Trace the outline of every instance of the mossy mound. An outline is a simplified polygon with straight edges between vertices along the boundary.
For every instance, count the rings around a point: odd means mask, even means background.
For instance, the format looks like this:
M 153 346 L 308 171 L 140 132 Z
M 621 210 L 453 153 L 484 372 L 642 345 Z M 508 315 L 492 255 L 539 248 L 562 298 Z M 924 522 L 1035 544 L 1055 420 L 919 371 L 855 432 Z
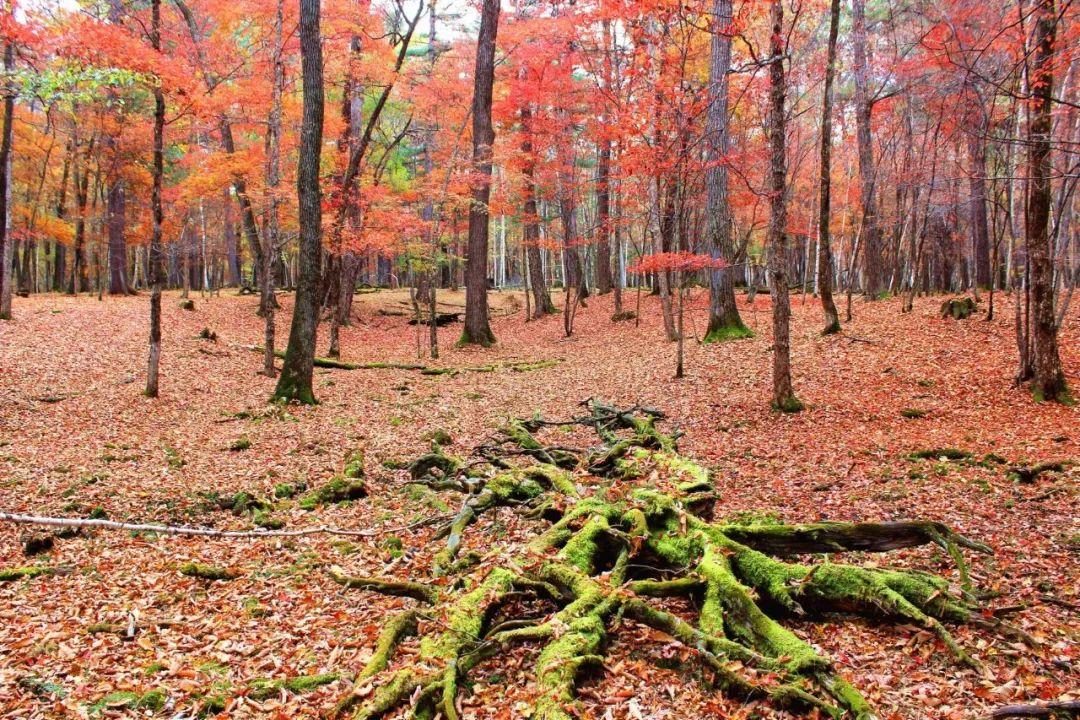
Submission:
M 182 564 L 179 569 L 180 574 L 187 576 L 212 581 L 230 581 L 239 577 L 240 573 L 231 569 L 195 562 L 189 562 Z
M 977 308 L 977 303 L 973 298 L 967 297 L 961 298 L 953 298 L 943 302 L 940 310 L 942 318 L 952 317 L 955 320 L 959 320 L 966 319 L 976 312 Z
M 663 414 L 646 408 L 621 409 L 590 401 L 587 415 L 560 423 L 535 418 L 510 422 L 466 460 L 444 454 L 440 446 L 411 465 L 414 482 L 461 495 L 460 508 L 435 537 L 445 543 L 434 559 L 431 580 L 349 577 L 334 569 L 330 576 L 345 587 L 413 598 L 427 608 L 409 608 L 386 620 L 369 662 L 358 676 L 355 691 L 340 700 L 335 715 L 371 720 L 410 706 L 415 717 L 458 717 L 456 700 L 476 665 L 522 641 L 541 645 L 534 675 L 540 692 L 532 716 L 541 720 L 568 720 L 581 714 L 574 697 L 582 668 L 603 666 L 608 637 L 626 618 L 655 629 L 692 650 L 683 662 L 704 665 L 723 692 L 820 717 L 873 717 L 868 701 L 839 675 L 830 660 L 783 625 L 783 619 L 855 612 L 925 628 L 960 662 L 977 666 L 977 661 L 952 638 L 944 623 L 968 623 L 994 629 L 1014 639 L 1031 640 L 982 612 L 970 595 L 952 593 L 948 580 L 923 572 L 829 562 L 791 562 L 789 556 L 887 551 L 927 544 L 938 544 L 958 563 L 961 582 L 968 585 L 962 549 L 988 553 L 989 549 L 931 521 L 787 525 L 766 514 L 723 522 L 710 521 L 717 500 L 709 470 L 678 453 L 677 437 L 656 429 Z M 479 540 L 488 557 L 511 558 L 495 564 L 469 562 L 468 529 L 498 507 L 513 507 L 538 526 L 526 552 L 515 553 Z M 592 427 L 604 443 L 599 449 L 578 449 L 544 442 L 544 431 L 576 425 Z M 697 611 L 690 619 L 661 609 L 650 598 L 675 595 L 688 597 Z M 418 647 L 399 662 L 395 655 L 399 643 L 423 630 Z M 544 608 L 529 619 L 513 609 L 523 598 Z
M 303 496 L 298 503 L 300 507 L 307 510 L 311 510 L 321 505 L 334 504 L 363 498 L 367 496 L 366 484 L 361 480 L 341 476 L 333 479 L 326 484 Z

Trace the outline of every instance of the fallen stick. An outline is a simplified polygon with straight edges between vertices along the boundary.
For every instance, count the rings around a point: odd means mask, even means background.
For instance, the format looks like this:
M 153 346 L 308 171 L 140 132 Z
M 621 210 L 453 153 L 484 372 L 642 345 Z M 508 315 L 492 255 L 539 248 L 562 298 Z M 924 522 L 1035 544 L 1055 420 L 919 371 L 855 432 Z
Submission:
M 453 375 L 466 372 L 493 372 L 498 369 L 505 368 L 518 372 L 522 372 L 554 366 L 562 362 L 562 358 L 518 361 L 500 361 L 486 365 L 459 367 L 438 367 L 415 363 L 383 362 L 352 363 L 331 358 L 315 357 L 313 361 L 314 366 L 331 369 L 352 370 L 386 369 L 419 371 L 423 375 Z M 260 353 L 264 351 L 261 346 L 244 345 L 243 348 Z M 286 356 L 284 351 L 275 351 L 275 357 L 282 359 Z
M 446 520 L 449 516 L 438 516 L 419 521 L 408 525 L 364 530 L 352 530 L 326 526 L 319 526 L 290 530 L 274 530 L 264 529 L 248 531 L 233 531 L 194 527 L 139 523 L 131 523 L 101 519 L 63 518 L 0 512 L 0 522 L 58 527 L 91 528 L 176 535 L 228 538 L 296 537 L 321 534 L 356 537 L 369 537 L 406 530 Z
M 990 717 L 996 719 L 1003 718 L 1026 717 L 1080 717 L 1080 700 L 1073 700 L 1038 704 L 1016 705 L 1003 706 L 995 710 Z

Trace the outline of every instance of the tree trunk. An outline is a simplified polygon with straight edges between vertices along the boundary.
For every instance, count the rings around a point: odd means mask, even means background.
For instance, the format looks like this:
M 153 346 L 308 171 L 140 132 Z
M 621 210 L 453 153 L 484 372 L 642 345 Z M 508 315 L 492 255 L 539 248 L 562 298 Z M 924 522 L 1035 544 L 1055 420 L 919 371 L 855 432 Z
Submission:
M 153 92 L 155 105 L 153 135 L 152 182 L 151 198 L 152 226 L 149 281 L 151 285 L 149 352 L 146 392 L 146 397 L 155 398 L 159 396 L 159 375 L 161 332 L 162 252 L 162 227 L 163 223 L 162 188 L 164 161 L 164 144 L 165 104 L 163 92 L 159 83 L 154 83 Z M 161 33 L 160 0 L 152 0 L 152 23 L 150 37 L 152 46 L 158 53 L 161 49 Z
M 772 33 L 770 72 L 770 215 L 768 234 L 770 285 L 773 307 L 773 406 L 784 412 L 796 412 L 802 409 L 802 405 L 793 392 L 790 368 L 790 313 L 786 201 L 786 160 L 785 75 L 783 63 L 784 46 L 783 29 L 783 0 L 772 0 L 771 7 Z
M 1054 315 L 1053 262 L 1049 234 L 1052 165 L 1051 156 L 1053 69 L 1057 21 L 1054 0 L 1037 0 L 1034 57 L 1031 86 L 1034 99 L 1029 115 L 1029 189 L 1026 228 L 1026 242 L 1031 268 L 1031 290 L 1033 306 L 1034 372 L 1033 391 L 1036 399 L 1064 401 L 1068 399 L 1068 391 L 1057 345 L 1057 328 Z
M 324 112 L 323 63 L 320 33 L 320 0 L 300 0 L 300 36 L 302 67 L 303 113 L 297 174 L 298 214 L 300 232 L 299 249 L 299 269 L 289 341 L 282 369 L 274 395 L 275 400 L 315 403 L 312 386 L 314 353 L 318 318 L 318 292 L 321 256 L 321 195 L 319 174 Z
M 970 215 L 969 220 L 971 227 L 975 282 L 978 287 L 989 288 L 991 284 L 990 246 L 986 200 L 986 140 L 984 136 L 987 131 L 984 122 L 980 122 L 968 133 L 968 146 L 971 164 L 969 177 L 970 199 Z
M 233 205 L 231 192 L 226 188 L 223 192 L 223 236 L 228 273 L 227 277 L 229 286 L 237 287 L 242 284 L 241 265 L 238 249 L 236 228 L 233 216 Z
M 872 101 L 869 94 L 867 34 L 865 16 L 865 0 L 853 0 L 852 4 L 856 131 L 860 181 L 860 201 L 862 208 L 862 236 L 864 272 L 864 295 L 871 300 L 876 299 L 883 288 L 883 277 L 881 235 L 878 219 L 875 192 L 876 170 L 874 165 L 871 126 Z
M 15 89 L 11 86 L 10 81 L 5 81 L 3 108 L 3 127 L 0 139 L 0 319 L 12 319 L 13 274 L 12 269 L 14 238 L 11 231 L 12 187 L 12 162 L 14 95 Z M 3 63 L 5 76 L 10 77 L 14 67 L 14 44 L 10 41 L 5 43 Z
M 833 87 L 836 65 L 836 53 L 840 8 L 840 0 L 831 0 L 828 46 L 823 96 L 821 131 L 820 170 L 818 275 L 817 285 L 825 318 L 824 336 L 841 331 L 837 309 L 833 297 L 833 263 L 830 238 L 831 202 L 831 155 Z
M 521 149 L 524 164 L 522 171 L 524 182 L 523 221 L 523 240 L 528 260 L 528 270 L 533 302 L 532 319 L 540 319 L 546 314 L 551 314 L 556 312 L 544 278 L 542 257 L 539 245 L 539 224 L 534 175 L 535 171 L 535 164 L 529 124 L 531 119 L 531 110 L 527 105 L 519 110 L 522 127 L 522 138 Z
M 728 74 L 730 67 L 733 21 L 731 0 L 714 0 L 713 7 L 708 94 L 708 109 L 706 121 L 706 202 L 708 250 L 712 258 L 729 266 L 710 270 L 710 305 L 708 326 L 704 340 L 710 342 L 736 338 L 750 337 L 752 333 L 743 323 L 737 309 L 734 292 L 735 254 L 732 238 L 732 220 L 728 188 L 727 155 L 729 151 L 728 105 Z
M 598 294 L 606 294 L 612 290 L 611 254 L 610 243 L 610 177 L 611 143 L 604 137 L 600 142 L 598 157 L 598 171 L 596 197 L 597 203 L 597 241 L 596 284 Z
M 479 177 L 473 187 L 470 207 L 466 275 L 466 306 L 465 327 L 459 343 L 489 345 L 496 341 L 490 327 L 488 303 L 487 263 L 489 230 L 489 208 L 493 145 L 495 135 L 491 117 L 495 48 L 500 9 L 499 0 L 483 0 L 474 76 L 474 94 L 472 107 L 473 129 L 473 168 Z
M 107 201 L 108 223 L 107 227 L 108 235 L 110 277 L 109 292 L 112 295 L 125 295 L 129 293 L 127 278 L 127 254 L 125 240 L 125 216 L 126 202 L 124 181 L 115 177 L 109 189 Z
M 280 144 L 282 125 L 282 95 L 284 83 L 284 69 L 281 56 L 283 40 L 283 0 L 277 1 L 274 25 L 273 73 L 271 93 L 271 104 L 267 129 L 267 187 L 269 196 L 265 231 L 266 243 L 261 282 L 261 294 L 264 317 L 264 361 L 263 374 L 269 377 L 276 377 L 274 349 L 275 341 L 275 310 L 277 303 L 274 297 L 274 263 L 280 244 L 279 190 L 281 177 L 280 166 L 281 157 Z

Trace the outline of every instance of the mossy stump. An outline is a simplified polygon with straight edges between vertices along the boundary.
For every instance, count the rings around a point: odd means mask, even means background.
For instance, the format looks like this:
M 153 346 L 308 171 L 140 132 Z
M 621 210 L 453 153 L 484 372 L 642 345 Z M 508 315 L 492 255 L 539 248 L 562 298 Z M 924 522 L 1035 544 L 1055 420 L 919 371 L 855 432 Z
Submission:
M 951 317 L 956 320 L 966 319 L 976 312 L 977 306 L 975 300 L 969 297 L 954 298 L 944 301 L 941 306 L 941 318 Z
M 434 557 L 431 579 L 351 578 L 333 570 L 332 577 L 344 587 L 412 598 L 417 603 L 385 621 L 370 659 L 357 675 L 356 688 L 337 704 L 335 716 L 371 720 L 411 706 L 414 717 L 458 719 L 456 701 L 475 666 L 519 643 L 539 645 L 533 719 L 566 720 L 579 716 L 575 687 L 583 668 L 603 666 L 608 635 L 625 619 L 662 631 L 692 650 L 692 661 L 703 665 L 721 690 L 736 697 L 826 717 L 871 718 L 873 710 L 857 689 L 838 675 L 833 663 L 781 623 L 785 617 L 813 617 L 823 613 L 857 613 L 925 628 L 961 663 L 973 666 L 978 662 L 953 639 L 945 624 L 967 623 L 991 628 L 1013 639 L 1031 639 L 981 612 L 969 594 L 953 592 L 949 580 L 922 572 L 830 562 L 795 562 L 790 556 L 888 551 L 928 544 L 941 546 L 963 567 L 962 548 L 988 554 L 990 549 L 932 521 L 787 525 L 766 519 L 744 525 L 710 520 L 718 500 L 709 470 L 678 453 L 677 436 L 657 429 L 662 413 L 646 408 L 621 409 L 588 400 L 586 415 L 559 422 L 535 418 L 510 422 L 468 458 L 450 457 L 439 445 L 409 467 L 413 482 L 462 496 L 458 511 L 432 538 L 443 545 Z M 514 508 L 537 527 L 532 542 L 509 563 L 468 563 L 469 528 L 498 506 Z M 597 448 L 582 450 L 546 444 L 544 431 L 578 425 L 593 428 L 603 443 Z M 696 600 L 697 616 L 688 620 L 664 610 L 650 598 L 679 595 Z M 400 661 L 394 653 L 406 637 L 420 634 L 419 650 Z M 524 598 L 543 610 L 526 619 L 509 610 Z M 509 556 L 478 532 L 476 546 L 501 559 Z

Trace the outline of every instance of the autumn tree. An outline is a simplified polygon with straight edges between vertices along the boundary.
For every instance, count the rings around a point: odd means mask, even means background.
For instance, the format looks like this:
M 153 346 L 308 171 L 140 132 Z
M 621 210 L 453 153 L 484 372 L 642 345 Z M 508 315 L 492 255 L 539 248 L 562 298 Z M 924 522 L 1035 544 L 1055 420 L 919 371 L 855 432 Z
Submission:
M 768 239 L 770 286 L 773 307 L 772 314 L 773 344 L 773 406 L 784 412 L 798 412 L 803 406 L 793 392 L 790 363 L 790 308 L 788 266 L 786 127 L 786 89 L 784 65 L 785 54 L 783 0 L 772 0 L 769 69 L 769 83 L 770 207 Z
M 734 256 L 734 244 L 732 238 L 732 219 L 728 188 L 728 170 L 725 164 L 729 162 L 728 101 L 732 35 L 734 31 L 731 0 L 713 0 L 706 127 L 707 196 L 706 210 L 709 238 L 709 252 L 715 260 L 723 261 L 723 265 L 710 270 L 710 310 L 705 342 L 752 336 L 752 332 L 743 324 L 735 302 L 733 270 Z
M 322 43 L 320 35 L 320 0 L 301 0 L 299 33 L 301 46 L 303 101 L 303 114 L 297 173 L 297 189 L 300 234 L 299 249 L 299 276 L 287 350 L 273 398 L 280 401 L 296 401 L 308 404 L 316 403 L 312 386 L 314 356 L 318 316 L 318 290 L 321 260 L 322 218 L 320 180 L 320 167 L 324 106 Z
M 466 323 L 459 343 L 489 345 L 496 341 L 490 327 L 488 300 L 487 260 L 488 254 L 490 185 L 492 170 L 492 154 L 495 137 L 491 112 L 494 77 L 495 47 L 500 11 L 499 0 L 483 0 L 480 27 L 477 42 L 472 110 L 473 164 L 473 183 L 472 202 L 469 213 L 468 252 L 466 271 Z
M 1029 183 L 1026 225 L 1026 244 L 1030 255 L 1034 337 L 1033 390 L 1037 399 L 1067 401 L 1069 395 L 1058 349 L 1054 301 L 1052 255 L 1048 232 L 1051 214 L 1051 145 L 1055 42 L 1058 22 L 1054 0 L 1039 0 L 1036 4 L 1032 68 L 1030 72 L 1033 103 L 1028 122 L 1029 144 Z

